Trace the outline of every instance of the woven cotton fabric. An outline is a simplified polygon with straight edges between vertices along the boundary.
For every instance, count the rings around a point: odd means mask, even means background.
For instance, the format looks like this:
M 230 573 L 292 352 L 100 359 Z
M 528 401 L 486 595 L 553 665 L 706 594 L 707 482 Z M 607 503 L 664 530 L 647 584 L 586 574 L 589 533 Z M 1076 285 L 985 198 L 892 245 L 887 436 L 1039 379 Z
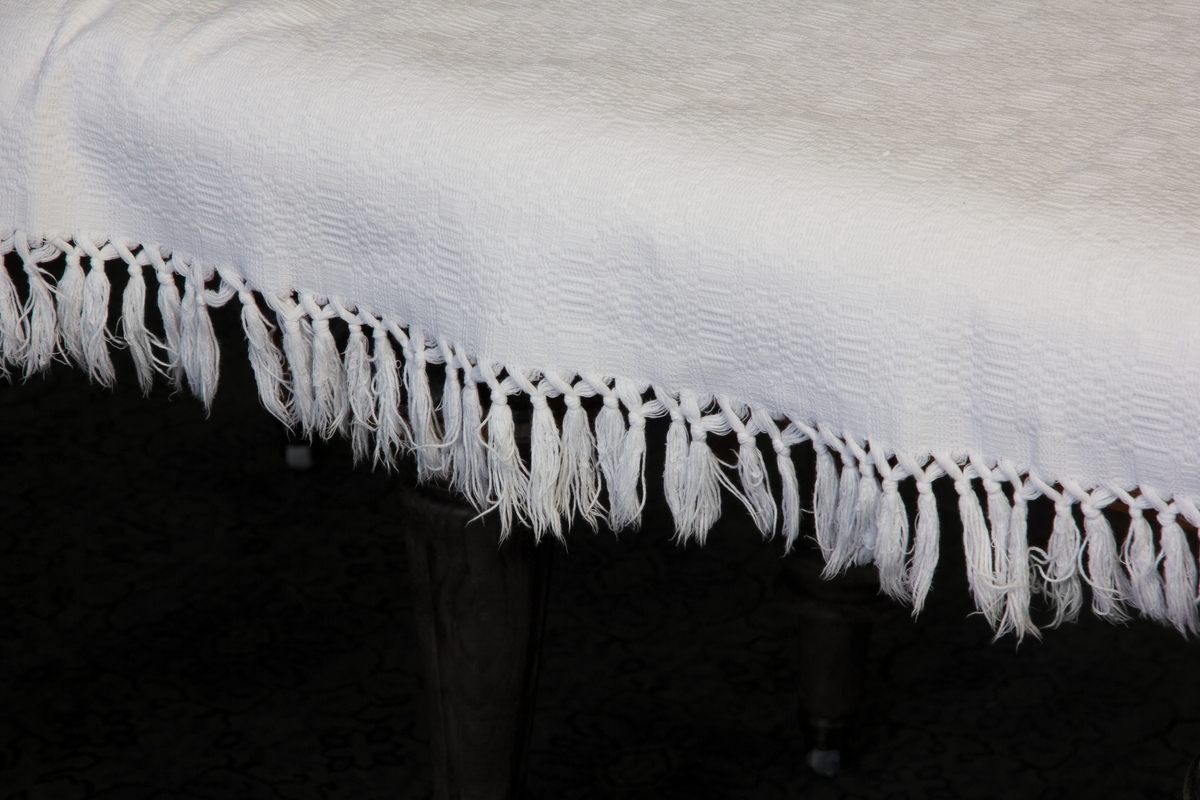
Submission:
M 808 437 L 838 459 L 842 494 L 861 477 L 850 511 L 817 508 L 818 524 L 859 528 L 858 558 L 871 558 L 880 524 L 875 502 L 903 479 L 989 483 L 989 585 L 1002 596 L 1020 581 L 1000 574 L 999 514 L 1043 493 L 1087 511 L 1122 499 L 1139 513 L 1200 515 L 1200 10 L 1196 2 L 981 4 L 608 0 L 592 2 L 38 2 L 0 1 L 0 231 L 10 250 L 72 252 L 86 261 L 173 258 L 180 278 L 227 280 L 213 303 L 253 289 L 281 314 L 292 308 L 314 358 L 314 324 L 340 315 L 417 340 L 415 356 L 473 367 L 485 397 L 518 393 L 569 394 L 586 376 L 630 431 L 641 413 L 669 413 L 686 423 L 689 443 L 716 432 L 768 435 L 778 451 Z M 692 495 L 724 476 L 754 504 L 754 493 L 724 473 L 692 478 Z M 1114 597 L 1131 593 L 1129 569 L 1113 578 Z M 433 435 L 447 437 L 456 421 L 434 416 Z M 285 340 L 284 385 L 299 369 Z M 514 507 L 528 512 L 528 485 Z

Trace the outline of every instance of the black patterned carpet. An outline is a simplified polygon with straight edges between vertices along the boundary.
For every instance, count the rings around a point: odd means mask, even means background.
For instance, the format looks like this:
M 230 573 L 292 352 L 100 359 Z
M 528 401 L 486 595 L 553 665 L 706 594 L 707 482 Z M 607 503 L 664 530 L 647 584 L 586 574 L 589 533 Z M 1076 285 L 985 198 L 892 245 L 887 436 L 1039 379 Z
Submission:
M 353 466 L 343 444 L 317 445 L 313 471 L 291 472 L 283 464 L 284 432 L 258 405 L 240 345 L 225 345 L 221 392 L 208 420 L 196 401 L 160 390 L 143 400 L 128 374 L 115 390 L 100 389 L 69 368 L 0 391 L 0 461 L 3 471 L 0 534 L 0 798 L 31 800 L 190 798 L 422 798 L 431 795 L 425 710 L 394 477 Z M 1017 647 L 1011 639 L 993 643 L 985 623 L 971 611 L 951 521 L 931 604 L 915 623 L 898 605 L 880 603 L 869 663 L 866 705 L 843 773 L 834 779 L 815 777 L 802 763 L 803 741 L 796 715 L 796 599 L 780 580 L 782 546 L 763 542 L 732 509 L 703 548 L 674 546 L 662 508 L 652 507 L 639 534 L 571 534 L 569 550 L 556 552 L 531 763 L 530 787 L 542 798 L 1178 798 L 1187 764 L 1200 749 L 1200 648 L 1173 632 L 1139 620 L 1117 628 L 1090 617 Z

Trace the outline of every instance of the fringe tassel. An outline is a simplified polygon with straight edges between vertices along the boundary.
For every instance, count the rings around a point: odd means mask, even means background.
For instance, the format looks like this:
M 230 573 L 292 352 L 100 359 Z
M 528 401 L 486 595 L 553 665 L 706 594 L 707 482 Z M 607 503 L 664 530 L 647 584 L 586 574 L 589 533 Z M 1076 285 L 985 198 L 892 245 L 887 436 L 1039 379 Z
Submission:
M 621 461 L 626 425 L 620 411 L 618 397 L 603 379 L 590 375 L 581 376 L 596 393 L 603 397 L 603 404 L 595 420 L 595 433 L 597 458 L 609 497 L 609 507 L 626 508 L 637 502 L 635 497 L 623 496 L 623 492 L 627 487 L 621 483 Z
M 615 384 L 615 391 L 628 410 L 628 427 L 625 433 L 617 466 L 617 492 L 609 494 L 610 505 L 608 521 L 613 530 L 640 526 L 645 499 L 645 458 L 646 450 L 645 427 L 647 415 L 661 413 L 664 408 L 658 401 L 643 403 L 641 390 L 629 380 L 618 379 Z M 596 514 L 600 513 L 597 496 Z
M 1130 603 L 1145 616 L 1156 621 L 1164 622 L 1168 620 L 1167 608 L 1163 593 L 1162 580 L 1158 570 L 1159 559 L 1156 555 L 1154 536 L 1149 523 L 1144 516 L 1144 510 L 1149 507 L 1145 500 L 1122 493 L 1130 512 L 1130 526 L 1121 550 L 1121 560 L 1128 575 L 1130 586 Z
M 816 477 L 813 502 L 815 519 L 815 530 L 817 543 L 827 563 L 832 558 L 835 544 L 835 518 L 838 501 L 838 481 L 836 467 L 834 460 L 821 435 L 810 429 L 807 433 L 813 443 L 816 455 Z
M 997 627 L 1003 611 L 1003 595 L 993 581 L 992 545 L 981 507 L 972 487 L 971 478 L 976 473 L 971 464 L 962 469 L 953 459 L 943 455 L 936 460 L 954 481 L 959 498 L 958 506 L 963 528 L 963 539 L 968 571 L 968 579 L 977 607 L 993 628 Z
M 1028 501 L 1033 493 L 1032 487 L 1015 483 L 1014 502 L 1010 509 L 998 483 L 992 482 L 997 487 L 998 501 L 1003 507 L 992 510 L 992 494 L 989 487 L 989 511 L 994 531 L 1007 529 L 1004 539 L 1007 546 L 1004 559 L 1005 570 L 1003 580 L 999 585 L 1004 586 L 1003 615 L 997 628 L 996 639 L 1010 631 L 1015 633 L 1019 642 L 1028 634 L 1040 639 L 1040 632 L 1033 623 L 1030 614 L 1030 606 L 1032 594 L 1027 524 L 1028 516 Z
M 607 396 L 604 407 L 596 419 L 596 434 L 594 439 L 588 424 L 588 415 L 574 389 L 568 388 L 571 392 L 566 394 L 566 413 L 563 417 L 563 466 L 558 475 L 558 505 L 569 518 L 578 513 L 593 531 L 598 527 L 600 519 L 600 478 L 593 453 L 599 452 L 601 468 L 605 460 L 604 451 L 598 441 L 608 440 L 604 447 L 612 447 L 612 451 L 619 451 L 623 444 L 625 426 L 618 411 L 612 414 Z M 616 475 L 606 475 L 611 490 L 620 480 L 620 452 L 613 452 L 611 457 Z M 618 435 L 620 439 L 614 445 L 611 440 Z
M 777 514 L 775 501 L 770 491 L 764 460 L 754 438 L 755 424 L 753 432 L 741 420 L 740 413 L 726 397 L 718 398 L 719 406 L 725 417 L 725 422 L 737 436 L 739 442 L 738 473 L 746 507 L 760 533 L 766 538 L 773 536 L 776 523 Z
M 515 440 L 515 429 L 511 410 L 506 400 L 511 384 L 511 378 L 506 378 L 504 386 L 499 383 L 492 369 L 481 364 L 480 368 L 491 389 L 491 403 L 487 417 L 488 439 L 487 443 L 490 496 L 490 508 L 498 511 L 501 524 L 501 541 L 505 540 L 511 531 L 514 521 L 527 522 L 525 510 L 528 506 L 528 494 L 529 474 L 521 459 Z
M 220 356 L 217 342 L 208 309 L 209 305 L 219 306 L 233 296 L 233 291 L 227 288 L 218 293 L 208 292 L 205 288 L 206 277 L 194 265 L 185 275 L 185 289 L 181 307 L 180 353 L 183 370 L 193 394 L 201 400 L 206 410 L 210 409 L 217 388 Z
M 76 245 L 82 248 L 89 257 L 90 265 L 84 282 L 81 327 L 83 358 L 91 379 L 105 387 L 111 387 L 115 381 L 115 371 L 107 348 L 111 339 L 107 331 L 108 306 L 111 292 L 110 283 L 105 271 L 105 255 L 99 252 L 104 243 L 96 244 L 85 236 L 76 235 Z
M 931 587 L 934 573 L 939 558 L 940 526 L 936 498 L 933 492 L 933 481 L 944 472 L 936 461 L 922 471 L 914 462 L 904 464 L 917 478 L 918 497 L 917 520 L 913 559 L 909 577 L 914 617 L 922 610 L 927 595 Z
M 883 479 L 881 495 L 877 510 L 876 537 L 874 560 L 878 570 L 881 591 L 891 597 L 902 602 L 911 602 L 912 598 L 908 584 L 907 561 L 910 533 L 908 516 L 898 489 L 898 484 L 906 475 L 903 465 L 890 466 L 887 459 L 876 454 L 875 464 Z
M 62 277 L 56 287 L 56 310 L 59 345 L 63 352 L 78 365 L 86 366 L 83 349 L 82 316 L 83 318 L 84 288 L 86 276 L 81 264 L 82 249 L 71 243 L 61 240 L 55 240 L 56 245 L 66 254 L 66 266 Z
M 255 375 L 261 404 L 275 417 L 288 426 L 293 425 L 294 418 L 286 390 L 285 373 L 282 355 L 274 343 L 272 335 L 275 328 L 264 316 L 252 292 L 239 280 L 222 274 L 222 281 L 233 287 L 241 303 L 241 322 L 248 344 L 248 355 Z
M 313 428 L 318 435 L 327 440 L 337 433 L 344 432 L 350 410 L 346 390 L 346 376 L 329 321 L 338 314 L 332 307 L 310 295 L 301 295 L 301 304 L 310 319 L 312 335 L 312 359 L 311 376 L 313 391 Z
M 880 488 L 874 477 L 873 455 L 865 451 L 850 436 L 844 436 L 848 448 L 852 450 L 859 465 L 860 472 L 855 513 L 855 537 L 860 544 L 852 562 L 861 566 L 873 562 L 877 538 L 877 509 L 880 496 Z
M 307 324 L 303 308 L 287 295 L 280 295 L 272 301 L 268 298 L 268 303 L 275 312 L 281 324 L 283 349 L 290 374 L 293 404 L 296 419 L 305 438 L 314 434 L 317 417 L 315 406 L 311 368 L 312 360 L 310 340 L 303 327 Z
M 433 403 L 426 368 L 426 339 L 422 330 L 410 326 L 406 337 L 394 324 L 391 331 L 401 343 L 405 357 L 404 374 L 404 387 L 408 400 L 408 416 L 411 428 L 419 479 L 425 481 L 445 476 L 446 461 L 442 456 L 441 444 L 433 414 Z M 511 409 L 507 412 L 511 421 Z
M 346 380 L 348 403 L 351 417 L 349 422 L 354 463 L 364 462 L 368 457 L 371 449 L 371 436 L 375 429 L 376 410 L 368 340 L 362 329 L 362 323 L 354 314 L 346 313 L 343 317 L 348 323 L 349 335 L 344 352 L 344 369 Z M 339 313 L 344 310 L 339 307 Z
M 993 470 L 980 459 L 972 457 L 969 462 L 980 478 L 987 497 L 987 523 L 990 530 L 992 554 L 992 583 L 998 587 L 1006 587 L 1009 583 L 1010 537 L 1013 531 L 1019 529 L 1022 542 L 1027 542 L 1024 524 L 1014 528 L 1011 523 L 1013 508 L 1005 495 L 1002 484 Z M 1019 475 L 1014 475 L 1009 477 L 1015 487 L 1014 494 L 1020 493 L 1021 483 Z M 1004 472 L 1002 466 L 999 471 Z
M 527 391 L 533 402 L 533 417 L 531 425 L 530 444 L 531 451 L 528 502 L 529 514 L 536 541 L 540 542 L 543 535 L 548 532 L 562 540 L 561 515 L 570 505 L 559 505 L 559 487 L 561 458 L 559 434 L 552 410 L 547 401 L 544 385 L 539 388 L 529 385 Z M 519 372 L 510 370 L 510 374 L 516 376 Z
M 775 451 L 777 469 L 780 475 L 781 491 L 781 527 L 785 542 L 785 554 L 790 553 L 799 536 L 801 510 L 800 506 L 799 487 L 794 463 L 791 456 L 791 445 L 800 443 L 805 437 L 794 424 L 787 425 L 782 433 L 768 414 L 760 414 L 757 410 L 753 413 L 759 418 L 758 427 L 768 433 Z
M 181 299 L 175 279 L 174 260 L 169 264 L 164 260 L 170 256 L 156 246 L 146 246 L 143 252 L 147 252 L 154 267 L 159 286 L 157 294 L 157 304 L 164 329 L 166 360 L 159 363 L 160 370 L 166 375 L 174 390 L 181 391 L 184 378 L 180 346 L 181 332 Z M 62 328 L 63 308 L 60 304 L 60 332 L 64 347 L 69 352 L 69 340 Z M 59 298 L 62 299 L 62 283 L 59 285 Z M 68 258 L 68 273 L 70 270 L 70 258 Z
M 8 366 L 17 364 L 23 348 L 20 323 L 19 297 L 7 269 L 3 267 L 3 257 L 13 251 L 17 240 L 25 238 L 23 233 L 14 232 L 11 236 L 0 237 L 0 377 L 9 377 Z
M 482 436 L 483 421 L 481 404 L 473 367 L 460 349 L 456 348 L 463 373 L 461 406 L 462 410 L 461 431 L 453 464 L 452 483 L 479 511 L 486 507 L 490 494 L 490 487 L 486 445 Z
M 1156 510 L 1160 526 L 1163 557 L 1164 593 L 1167 610 L 1167 618 L 1175 628 L 1185 635 L 1197 633 L 1200 623 L 1194 601 L 1197 590 L 1196 562 L 1177 519 L 1177 506 L 1173 503 L 1167 504 L 1154 490 L 1143 488 L 1140 492 Z
M 690 523 L 686 518 L 688 514 L 687 471 L 689 441 L 684 418 L 677 403 L 669 393 L 656 388 L 655 395 L 667 408 L 670 420 L 667 436 L 664 471 L 664 495 L 675 523 L 677 535 L 682 539 L 686 539 L 685 530 L 690 530 Z
M 1092 589 L 1092 609 L 1095 614 L 1115 623 L 1129 619 L 1121 598 L 1130 594 L 1120 570 L 1115 541 L 1110 524 L 1101 510 L 1113 498 L 1101 489 L 1092 494 L 1092 501 L 1084 510 L 1086 538 L 1082 546 L 1087 552 L 1087 572 L 1085 577 Z M 1068 510 L 1067 516 L 1075 536 L 1078 537 L 1078 530 Z M 1106 494 L 1106 502 L 1097 503 L 1097 495 Z M 1058 535 L 1058 519 L 1064 515 L 1058 514 L 1054 533 Z M 1078 612 L 1065 618 L 1074 620 Z
M 134 362 L 138 381 L 143 394 L 148 396 L 152 388 L 155 366 L 153 345 L 156 341 L 146 326 L 145 316 L 146 283 L 142 268 L 150 264 L 150 257 L 143 251 L 135 256 L 129 247 L 120 243 L 115 243 L 117 251 L 126 264 L 129 278 L 122 296 L 122 310 L 119 329 Z
M 702 547 L 708 532 L 720 516 L 720 488 L 723 476 L 720 471 L 720 463 L 706 442 L 709 423 L 702 415 L 696 397 L 691 394 L 682 394 L 680 407 L 689 424 L 691 439 L 685 468 L 684 517 L 676 520 L 679 537 L 684 542 L 694 538 Z
M 442 396 L 438 408 L 442 421 L 443 433 L 441 446 L 446 463 L 443 478 L 452 479 L 454 472 L 453 461 L 462 432 L 462 406 L 461 386 L 454 352 L 448 342 L 443 340 L 438 343 L 445 368 Z
M 31 251 L 27 237 L 23 237 L 15 243 L 17 251 L 23 262 L 23 269 L 28 278 L 29 296 L 20 316 L 24 339 L 20 356 L 24 363 L 24 376 L 28 377 L 49 367 L 54 355 L 56 344 L 56 317 L 53 294 L 48 281 L 49 275 L 40 267 L 40 263 L 55 258 L 60 250 L 52 243 L 43 243 Z
M 852 454 L 839 438 L 822 430 L 821 434 L 828 445 L 837 450 L 842 463 L 841 476 L 837 491 L 837 502 L 835 516 L 835 534 L 833 550 L 829 557 L 823 575 L 827 579 L 844 572 L 854 561 L 861 545 L 858 535 L 860 531 L 857 525 L 859 474 Z
M 375 445 L 374 460 L 389 469 L 394 468 L 396 456 L 410 448 L 411 434 L 407 422 L 400 412 L 401 402 L 401 392 L 395 353 L 384 324 L 373 317 L 359 313 L 372 327 L 373 348 L 372 359 L 373 370 L 372 393 L 375 403 Z

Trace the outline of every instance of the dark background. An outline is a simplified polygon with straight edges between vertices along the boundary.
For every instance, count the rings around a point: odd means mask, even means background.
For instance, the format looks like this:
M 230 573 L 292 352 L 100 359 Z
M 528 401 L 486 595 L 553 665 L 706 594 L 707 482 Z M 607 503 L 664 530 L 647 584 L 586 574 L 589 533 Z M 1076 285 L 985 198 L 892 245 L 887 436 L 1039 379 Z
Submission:
M 431 794 L 426 715 L 394 476 L 352 464 L 346 443 L 318 444 L 311 472 L 289 472 L 282 462 L 286 433 L 259 407 L 233 308 L 216 315 L 224 341 L 220 392 L 209 418 L 190 396 L 172 396 L 164 383 L 143 399 L 125 362 L 116 390 L 101 389 L 68 366 L 0 391 L 0 798 L 421 798 Z M 1174 632 L 1140 620 L 1114 627 L 1091 616 L 1018 646 L 1011 637 L 997 642 L 969 603 L 952 495 L 943 497 L 943 551 L 929 606 L 915 622 L 901 606 L 881 600 L 869 658 L 863 712 L 841 776 L 816 778 L 803 765 L 804 739 L 796 715 L 797 599 L 783 580 L 782 543 L 761 541 L 739 509 L 729 508 L 704 548 L 677 546 L 660 500 L 652 502 L 640 533 L 574 531 L 555 555 L 529 783 L 543 798 L 1177 798 L 1188 763 L 1200 750 L 1200 649 Z

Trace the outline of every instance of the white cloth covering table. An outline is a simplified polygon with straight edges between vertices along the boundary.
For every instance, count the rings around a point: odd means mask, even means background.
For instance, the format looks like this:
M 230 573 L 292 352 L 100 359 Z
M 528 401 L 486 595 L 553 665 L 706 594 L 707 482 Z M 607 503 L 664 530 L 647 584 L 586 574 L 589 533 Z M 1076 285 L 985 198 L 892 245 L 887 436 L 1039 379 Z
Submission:
M 110 346 L 129 346 L 146 384 L 157 371 L 211 400 L 219 364 L 206 307 L 238 299 L 264 404 L 311 435 L 350 434 L 360 453 L 385 461 L 412 449 L 424 477 L 443 475 L 481 507 L 557 535 L 570 515 L 636 525 L 646 480 L 663 480 L 681 537 L 702 539 L 719 512 L 720 487 L 741 496 L 763 531 L 796 537 L 800 507 L 789 448 L 810 439 L 817 453 L 816 526 L 831 569 L 874 561 L 886 592 L 921 606 L 937 557 L 938 523 L 929 485 L 944 474 L 956 481 L 973 592 L 981 610 L 1002 630 L 1031 633 L 1030 592 L 1046 591 L 1062 619 L 1076 614 L 1087 582 L 1096 612 L 1120 620 L 1128 607 L 1195 631 L 1196 562 L 1177 519 L 1200 523 L 1200 10 L 1195 2 L 936 3 L 730 0 L 317 2 L 2 0 L 0 11 L 0 236 L 13 276 L 0 269 L 0 358 L 14 377 L 42 370 L 59 353 L 111 381 Z M 666 475 L 643 476 L 646 416 L 671 415 Z M 1030 548 L 1024 509 L 1043 494 L 1059 508 L 1045 547 Z M 533 397 L 532 453 L 526 464 L 514 444 L 509 396 Z M 119 323 L 107 319 L 107 266 L 131 271 Z M 740 439 L 738 464 L 722 467 L 705 440 L 730 431 Z M 1101 510 L 1118 500 L 1132 511 L 1124 546 Z M 897 489 L 915 480 L 920 496 L 914 529 Z M 428 363 L 445 364 L 446 389 L 434 404 Z M 578 399 L 600 395 L 605 405 L 589 418 Z M 66 254 L 61 278 L 40 266 Z M 340 348 L 329 325 L 351 331 Z

